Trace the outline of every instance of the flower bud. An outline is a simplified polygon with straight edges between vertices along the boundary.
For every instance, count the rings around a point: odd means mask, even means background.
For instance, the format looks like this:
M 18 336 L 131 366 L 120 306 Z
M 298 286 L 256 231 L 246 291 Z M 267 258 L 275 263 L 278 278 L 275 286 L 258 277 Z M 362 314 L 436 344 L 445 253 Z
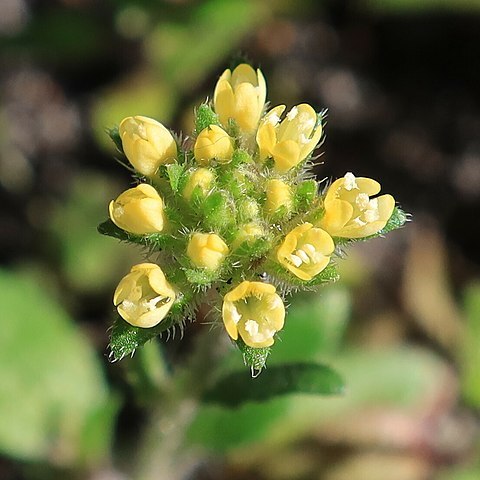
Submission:
M 164 274 L 158 265 L 151 263 L 143 263 L 132 267 L 131 271 L 120 282 L 115 291 L 113 302 L 122 318 L 133 326 L 144 328 L 149 328 L 154 326 L 161 322 L 167 315 L 174 302 L 176 295 L 172 287 L 166 279 Z
M 259 206 L 257 202 L 253 199 L 245 196 L 237 200 L 237 204 L 238 216 L 239 220 L 243 222 L 247 222 L 258 217 L 259 215 Z
M 328 188 L 324 201 L 325 215 L 319 222 L 318 226 L 324 229 L 333 237 L 362 238 L 372 235 L 383 229 L 394 211 L 395 201 L 393 197 L 387 194 L 373 198 L 369 198 L 380 193 L 381 185 L 373 179 L 362 177 L 356 177 L 349 171 L 344 177 L 337 180 Z
M 239 335 L 246 345 L 254 348 L 269 347 L 274 343 L 274 334 L 283 328 L 285 315 L 285 308 L 281 297 L 277 294 L 274 286 L 268 283 L 244 281 L 225 295 L 222 310 L 223 321 L 228 334 L 232 339 L 237 340 Z
M 295 228 L 287 234 L 283 242 L 277 250 L 277 261 L 282 265 L 299 278 L 306 281 L 310 280 L 324 269 L 328 264 L 335 247 L 332 239 L 328 233 L 319 228 L 314 228 L 312 224 L 308 223 L 303 223 Z
M 214 108 L 223 126 L 227 127 L 230 119 L 235 121 L 240 130 L 248 134 L 254 132 L 257 126 L 265 104 L 266 96 L 266 85 L 265 80 L 260 70 L 255 71 L 250 65 L 244 64 L 240 64 L 234 69 L 233 74 L 230 69 L 224 71 L 217 83 L 214 94 Z
M 231 246 L 232 250 L 234 250 L 241 246 L 244 242 L 251 243 L 265 234 L 264 229 L 257 223 L 252 222 L 241 226 Z
M 194 233 L 190 239 L 187 249 L 187 255 L 195 266 L 201 268 L 205 268 L 213 271 L 218 269 L 229 252 L 229 248 L 221 238 L 217 234 L 211 233 Z
M 263 161 L 269 157 L 273 158 L 276 170 L 281 173 L 285 173 L 300 163 L 310 155 L 320 140 L 322 133 L 321 125 L 316 126 L 317 122 L 317 114 L 309 104 L 301 104 L 292 108 L 281 122 L 280 117 L 285 110 L 285 106 L 278 106 L 272 109 L 260 123 L 256 138 L 259 149 L 260 160 Z
M 190 200 L 192 196 L 194 190 L 198 187 L 203 196 L 206 196 L 212 186 L 215 177 L 212 171 L 207 168 L 200 167 L 192 171 L 182 192 L 183 196 L 188 200 Z
M 208 165 L 213 158 L 220 163 L 227 163 L 231 160 L 234 149 L 233 144 L 233 140 L 223 129 L 216 125 L 210 125 L 210 126 L 201 131 L 197 138 L 194 147 L 194 155 L 197 162 L 201 165 Z
M 136 187 L 129 189 L 124 192 L 115 200 L 110 202 L 109 207 L 110 218 L 118 227 L 128 232 L 139 235 L 161 232 L 164 228 L 165 224 L 164 205 L 162 200 L 155 188 L 148 184 L 141 184 Z
M 284 211 L 289 212 L 293 209 L 293 200 L 292 191 L 289 185 L 278 179 L 271 179 L 266 182 L 265 191 L 266 189 L 266 201 L 264 207 L 264 212 L 270 217 L 282 207 Z
M 142 116 L 126 117 L 119 125 L 119 132 L 124 152 L 130 162 L 137 171 L 146 176 L 151 176 L 155 174 L 160 165 L 172 163 L 177 157 L 177 145 L 171 133 L 160 123 L 153 119 Z

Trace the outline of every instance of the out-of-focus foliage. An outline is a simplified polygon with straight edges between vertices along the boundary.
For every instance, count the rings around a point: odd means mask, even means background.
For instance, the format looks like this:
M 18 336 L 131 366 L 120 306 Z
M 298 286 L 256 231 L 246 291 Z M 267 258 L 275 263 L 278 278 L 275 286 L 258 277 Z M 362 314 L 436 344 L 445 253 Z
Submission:
M 465 293 L 465 299 L 464 303 L 466 322 L 466 329 L 464 333 L 463 346 L 460 352 L 462 373 L 463 389 L 463 394 L 466 402 L 475 407 L 480 409 L 480 378 L 478 371 L 480 364 L 480 285 L 476 283 L 469 286 Z
M 0 440 L 0 451 L 5 454 L 26 460 L 47 461 L 62 465 L 66 465 L 102 459 L 109 453 L 113 425 L 118 403 L 111 395 L 100 368 L 98 360 L 87 338 L 73 325 L 72 321 L 59 305 L 30 280 L 16 274 L 0 271 L 0 289 L 2 293 L 2 334 L 0 338 Z
M 379 12 L 400 14 L 408 12 L 419 13 L 448 11 L 475 11 L 480 10 L 480 2 L 477 0 L 424 0 L 420 1 L 412 0 L 364 0 L 366 5 L 374 11 Z
M 347 323 L 350 307 L 350 298 L 347 292 L 336 287 L 327 287 L 316 300 L 312 298 L 309 303 L 292 304 L 290 315 L 271 365 L 278 363 L 296 361 L 323 361 L 331 359 L 333 364 L 344 376 L 346 388 L 344 394 L 334 399 L 312 398 L 302 395 L 293 395 L 288 398 L 275 399 L 263 404 L 246 404 L 233 411 L 216 406 L 206 406 L 202 408 L 190 431 L 190 440 L 223 451 L 229 451 L 233 448 L 244 447 L 251 441 L 258 448 L 258 442 L 265 443 L 263 447 L 292 442 L 310 430 L 312 423 L 319 427 L 334 423 L 358 410 L 366 410 L 375 405 L 386 408 L 415 409 L 421 408 L 423 399 L 435 394 L 443 385 L 443 379 L 447 374 L 446 368 L 439 359 L 424 351 L 397 349 L 368 352 L 352 348 L 340 348 L 339 339 Z
M 220 0 L 209 0 L 196 3 L 189 8 L 177 9 L 168 22 L 160 21 L 144 32 L 142 49 L 147 61 L 143 68 L 131 73 L 100 96 L 93 109 L 93 127 L 100 143 L 106 147 L 112 148 L 103 132 L 104 127 L 116 124 L 124 117 L 140 114 L 157 118 L 169 124 L 181 95 L 187 93 L 196 85 L 201 82 L 216 64 L 238 45 L 243 37 L 271 14 L 270 2 L 258 2 L 251 0 L 235 0 L 227 2 Z M 132 18 L 141 15 L 155 17 L 162 14 L 162 9 L 152 4 L 121 9 L 118 14 L 121 18 L 122 24 Z
M 110 285 L 115 281 L 117 276 L 127 268 L 128 262 L 139 257 L 138 253 L 124 244 L 105 241 L 105 237 L 100 237 L 91 223 L 92 218 L 103 218 L 105 214 L 105 206 L 116 194 L 116 184 L 104 176 L 90 172 L 84 171 L 74 179 L 67 199 L 63 203 L 56 205 L 53 215 L 51 229 L 60 251 L 60 259 L 63 271 L 67 279 L 76 290 L 91 293 Z

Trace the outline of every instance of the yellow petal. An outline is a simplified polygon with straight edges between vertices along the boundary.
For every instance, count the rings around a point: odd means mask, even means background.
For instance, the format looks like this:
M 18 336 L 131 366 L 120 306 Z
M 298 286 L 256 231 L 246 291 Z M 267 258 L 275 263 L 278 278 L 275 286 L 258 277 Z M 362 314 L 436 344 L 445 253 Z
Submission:
M 379 193 L 381 189 L 380 183 L 372 179 L 364 177 L 356 177 L 356 182 L 360 191 L 367 194 L 367 195 L 371 196 L 375 195 Z
M 240 64 L 234 69 L 232 73 L 230 82 L 234 87 L 239 84 L 244 83 L 249 83 L 253 85 L 257 85 L 258 83 L 257 73 L 255 71 L 250 65 L 243 63 L 245 64 Z
M 307 158 L 312 152 L 315 149 L 319 142 L 322 135 L 322 128 L 323 127 L 319 126 L 315 129 L 313 136 L 310 138 L 308 142 L 307 142 L 303 144 L 302 142 L 300 157 L 303 159 Z
M 328 206 L 326 203 L 326 208 L 324 216 L 319 223 L 319 226 L 333 236 L 337 236 L 337 233 L 342 230 L 342 229 L 351 218 L 354 210 L 351 204 L 342 200 L 334 199 L 329 201 Z
M 229 118 L 234 118 L 235 114 L 235 98 L 232 87 L 229 81 L 222 79 L 220 79 L 217 83 L 214 93 L 214 105 L 215 111 L 219 117 L 221 123 L 226 126 L 228 123 Z
M 275 164 L 275 169 L 280 173 L 284 173 L 288 172 L 291 168 L 295 167 L 300 161 L 300 149 L 299 144 L 292 140 L 288 140 L 286 141 L 282 141 L 276 144 L 274 148 L 272 153 Z
M 378 204 L 378 208 L 380 220 L 386 224 L 392 215 L 393 211 L 395 207 L 395 202 L 394 197 L 388 194 L 387 194 L 377 197 Z M 384 225 L 380 228 L 382 228 L 386 225 Z
M 240 129 L 246 132 L 251 132 L 256 128 L 260 117 L 261 111 L 258 104 L 258 96 L 257 87 L 249 83 L 242 83 L 235 88 L 235 100 L 236 104 L 235 119 Z

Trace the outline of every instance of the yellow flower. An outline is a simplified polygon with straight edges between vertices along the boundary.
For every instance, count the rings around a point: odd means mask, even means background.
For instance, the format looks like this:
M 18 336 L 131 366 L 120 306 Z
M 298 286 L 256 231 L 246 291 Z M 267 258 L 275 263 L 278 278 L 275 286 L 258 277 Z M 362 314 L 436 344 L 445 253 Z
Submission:
M 192 171 L 182 192 L 184 197 L 189 201 L 197 185 L 204 196 L 208 193 L 213 183 L 215 177 L 211 170 L 201 167 Z
M 260 123 L 256 138 L 259 147 L 260 159 L 262 161 L 269 157 L 273 158 L 276 170 L 281 173 L 285 173 L 297 165 L 310 155 L 320 140 L 322 133 L 321 125 L 316 126 L 317 120 L 317 114 L 309 104 L 301 104 L 292 108 L 281 122 L 280 118 L 286 107 L 282 105 L 272 109 Z
M 391 195 L 386 194 L 373 199 L 369 197 L 379 194 L 381 187 L 379 183 L 369 178 L 356 177 L 349 171 L 344 177 L 337 180 L 328 188 L 324 202 L 325 213 L 318 225 L 334 237 L 361 238 L 372 235 L 383 229 L 394 211 L 395 201 Z
M 283 242 L 277 250 L 277 261 L 299 278 L 306 281 L 310 280 L 324 269 L 328 264 L 330 260 L 330 256 L 334 250 L 334 242 L 328 233 L 321 229 L 313 227 L 311 223 L 303 223 L 295 228 L 287 234 Z
M 284 207 L 287 212 L 291 211 L 293 207 L 293 202 L 292 191 L 289 185 L 282 181 L 277 179 L 271 179 L 266 182 L 265 191 L 266 189 L 266 201 L 264 206 L 264 210 L 267 215 L 273 215 L 280 207 Z
M 123 119 L 119 126 L 119 134 L 121 139 L 124 152 L 130 162 L 137 171 L 142 174 L 148 176 L 154 175 L 158 169 L 160 165 L 171 163 L 177 158 L 177 145 L 171 133 L 160 123 L 153 119 L 142 116 L 134 116 Z
M 274 334 L 283 328 L 285 315 L 284 303 L 273 285 L 260 282 L 244 281 L 225 295 L 222 310 L 223 321 L 228 334 L 232 339 L 237 340 L 239 334 L 247 346 L 258 348 L 271 346 L 274 342 Z
M 233 119 L 236 123 L 240 130 L 246 133 L 253 133 L 257 126 L 265 104 L 266 96 L 266 85 L 265 80 L 260 70 L 255 71 L 249 64 L 241 64 L 236 67 L 232 73 L 230 69 L 225 70 L 218 81 L 214 93 L 214 108 L 222 124 L 227 128 L 229 119 Z
M 113 302 L 122 318 L 133 326 L 148 328 L 155 326 L 165 318 L 173 304 L 176 296 L 172 287 L 166 279 L 164 274 L 158 265 L 151 263 L 143 263 L 132 267 L 131 271 L 120 282 L 115 291 Z
M 216 159 L 220 163 L 227 163 L 231 160 L 234 148 L 233 147 L 233 140 L 223 129 L 216 125 L 210 125 L 210 126 L 201 131 L 197 138 L 194 147 L 194 155 L 197 162 L 202 165 L 208 165 L 212 159 Z
M 264 229 L 257 223 L 252 222 L 242 226 L 239 230 L 231 246 L 233 251 L 246 242 L 250 243 L 260 237 L 264 235 Z
M 205 268 L 209 270 L 217 270 L 229 252 L 229 248 L 221 238 L 217 234 L 211 233 L 194 233 L 190 239 L 187 249 L 187 255 L 196 267 Z
M 110 218 L 118 227 L 128 232 L 139 235 L 160 232 L 164 229 L 165 224 L 164 205 L 162 200 L 155 188 L 148 184 L 141 184 L 136 187 L 129 189 L 124 192 L 115 200 L 110 202 L 109 207 Z

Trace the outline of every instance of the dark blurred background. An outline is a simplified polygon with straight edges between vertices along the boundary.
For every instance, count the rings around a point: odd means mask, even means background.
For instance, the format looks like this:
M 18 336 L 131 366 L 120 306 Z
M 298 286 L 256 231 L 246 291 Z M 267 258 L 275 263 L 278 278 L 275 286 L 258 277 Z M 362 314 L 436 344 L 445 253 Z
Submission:
M 220 73 L 242 57 L 264 71 L 271 105 L 308 102 L 318 110 L 328 108 L 328 121 L 317 172 L 319 179 L 341 177 L 348 171 L 377 179 L 414 218 L 406 228 L 369 243 L 355 245 L 342 266 L 343 279 L 318 296 L 304 298 L 292 306 L 290 323 L 297 319 L 306 337 L 317 331 L 318 343 L 312 346 L 311 357 L 326 360 L 344 372 L 350 389 L 345 399 L 283 399 L 266 406 L 251 406 L 235 413 L 200 407 L 180 443 L 178 477 L 206 480 L 241 479 L 414 480 L 477 480 L 480 476 L 478 408 L 480 404 L 480 305 L 478 227 L 480 212 L 480 0 L 363 0 L 341 1 L 287 0 L 104 0 L 1 0 L 0 11 L 0 462 L 0 479 L 89 478 L 93 479 L 170 478 L 159 471 L 142 475 L 130 465 L 149 444 L 141 432 L 152 419 L 153 393 L 168 369 L 181 363 L 199 326 L 191 325 L 185 343 L 173 340 L 160 349 L 154 343 L 134 359 L 111 365 L 107 361 L 108 328 L 114 316 L 110 298 L 118 280 L 141 256 L 139 251 L 97 234 L 95 226 L 107 217 L 107 203 L 130 184 L 129 173 L 115 161 L 115 150 L 104 130 L 129 115 L 150 115 L 176 131 L 192 132 L 193 108 L 210 95 Z M 305 308 L 318 309 L 320 327 L 308 324 Z M 303 341 L 298 333 L 285 331 L 285 343 Z

